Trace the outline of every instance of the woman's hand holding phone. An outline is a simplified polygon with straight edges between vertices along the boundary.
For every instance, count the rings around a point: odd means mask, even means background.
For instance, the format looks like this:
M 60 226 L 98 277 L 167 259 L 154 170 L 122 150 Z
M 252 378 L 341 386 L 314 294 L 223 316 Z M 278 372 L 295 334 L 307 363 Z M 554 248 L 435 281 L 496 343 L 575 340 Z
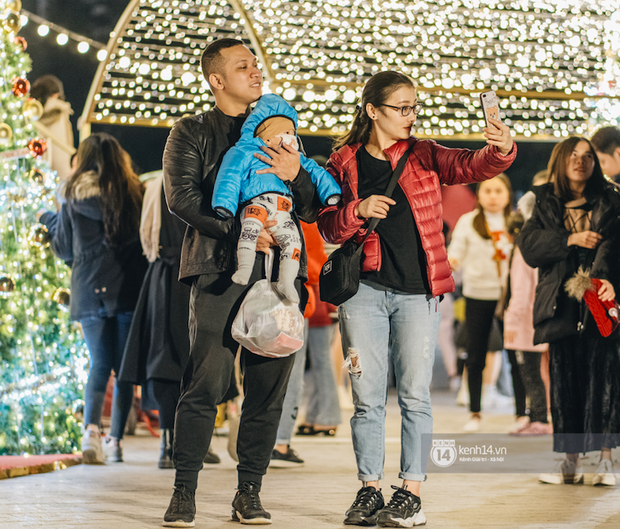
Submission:
M 487 144 L 496 146 L 502 155 L 508 155 L 512 150 L 513 146 L 513 142 L 510 130 L 510 128 L 497 119 L 489 117 L 488 119 L 490 126 L 488 126 L 483 129 L 484 137 L 486 138 Z

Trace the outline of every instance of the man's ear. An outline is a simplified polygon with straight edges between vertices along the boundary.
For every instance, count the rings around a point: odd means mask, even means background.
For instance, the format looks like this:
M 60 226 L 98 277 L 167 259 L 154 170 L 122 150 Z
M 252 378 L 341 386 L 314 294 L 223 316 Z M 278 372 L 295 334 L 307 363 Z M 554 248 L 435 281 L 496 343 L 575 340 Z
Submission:
M 222 90 L 224 87 L 223 76 L 217 73 L 213 73 L 209 75 L 208 82 L 210 87 L 216 89 Z
M 613 156 L 616 160 L 620 161 L 620 147 L 616 147 L 616 149 L 614 151 Z

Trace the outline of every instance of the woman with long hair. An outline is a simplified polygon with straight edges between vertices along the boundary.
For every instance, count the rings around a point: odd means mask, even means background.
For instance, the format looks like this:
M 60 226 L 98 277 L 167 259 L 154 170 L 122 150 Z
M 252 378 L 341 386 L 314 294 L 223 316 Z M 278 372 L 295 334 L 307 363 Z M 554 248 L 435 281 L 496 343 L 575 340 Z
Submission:
M 513 246 L 506 228 L 506 222 L 512 208 L 512 188 L 507 175 L 501 174 L 493 178 L 478 184 L 476 193 L 478 205 L 474 210 L 461 216 L 454 229 L 448 251 L 450 263 L 453 269 L 463 268 L 463 292 L 465 299 L 465 328 L 467 335 L 467 356 L 466 363 L 470 402 L 471 418 L 464 427 L 465 432 L 474 432 L 480 430 L 481 414 L 481 398 L 483 390 L 483 375 L 487 358 L 488 346 L 496 309 L 508 271 L 508 260 Z M 521 392 L 522 405 L 517 407 L 517 417 L 525 416 L 525 393 Z M 485 382 L 485 394 L 495 390 L 491 374 Z M 495 350 L 490 356 L 495 362 Z M 486 372 L 493 372 L 493 365 Z
M 375 75 L 366 82 L 350 131 L 337 141 L 327 168 L 342 188 L 342 200 L 338 205 L 323 208 L 319 214 L 319 230 L 328 242 L 341 244 L 352 238 L 360 243 L 365 235 L 368 219 L 382 219 L 365 243 L 359 292 L 338 307 L 343 350 L 349 369 L 355 409 L 351 422 L 358 473 L 362 486 L 346 516 L 345 525 L 411 526 L 425 523 L 420 500 L 420 483 L 425 480 L 427 454 L 423 448 L 423 436 L 432 434 L 432 416 L 429 390 L 440 318 L 439 304 L 442 294 L 452 291 L 454 286 L 442 231 L 441 186 L 486 180 L 500 173 L 510 166 L 516 155 L 509 128 L 494 119 L 484 132 L 488 145 L 481 150 L 449 149 L 428 140 L 418 140 L 410 135 L 421 107 L 413 80 L 401 72 L 387 71 Z M 378 481 L 383 478 L 385 417 L 388 382 L 388 350 L 393 362 L 402 417 L 400 485 L 385 506 Z M 392 197 L 384 196 L 394 168 L 406 152 L 410 153 Z
M 548 166 L 549 184 L 535 187 L 536 203 L 531 217 L 525 224 L 518 239 L 519 248 L 526 264 L 538 269 L 539 275 L 533 312 L 534 344 L 549 342 L 551 405 L 555 452 L 566 453 L 566 457 L 553 472 L 541 474 L 540 481 L 554 484 L 583 482 L 583 472 L 578 453 L 600 450 L 600 462 L 592 481 L 593 485 L 615 485 L 610 449 L 620 445 L 620 340 L 616 331 L 607 336 L 599 328 L 601 315 L 584 302 L 582 284 L 597 294 L 593 297 L 603 304 L 611 304 L 618 290 L 620 275 L 620 194 L 615 186 L 604 178 L 599 161 L 590 142 L 582 137 L 570 137 L 554 147 Z M 596 289 L 592 282 L 598 280 Z
M 89 377 L 85 392 L 84 433 L 82 440 L 83 462 L 91 464 L 103 464 L 105 460 L 122 461 L 121 441 L 133 398 L 133 384 L 116 381 L 114 389 L 110 433 L 102 446 L 99 427 L 107 384 L 111 371 L 118 373 L 132 316 L 146 267 L 139 239 L 139 226 L 143 187 L 132 168 L 131 159 L 115 138 L 106 133 L 95 133 L 80 144 L 77 154 L 77 167 L 64 188 L 66 201 L 58 213 L 48 212 L 41 213 L 40 222 L 48 227 L 51 237 L 51 246 L 57 256 L 72 265 L 70 310 L 71 318 L 80 322 L 91 357 Z

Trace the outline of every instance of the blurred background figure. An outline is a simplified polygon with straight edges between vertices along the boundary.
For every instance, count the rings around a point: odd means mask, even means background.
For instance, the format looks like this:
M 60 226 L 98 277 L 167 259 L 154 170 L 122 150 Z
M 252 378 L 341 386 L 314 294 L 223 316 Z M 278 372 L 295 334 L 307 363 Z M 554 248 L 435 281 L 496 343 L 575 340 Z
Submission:
M 67 180 L 71 174 L 72 170 L 71 158 L 76 151 L 74 147 L 74 137 L 70 117 L 73 113 L 70 103 L 65 100 L 63 83 L 55 75 L 46 75 L 37 79 L 33 84 L 30 92 L 31 96 L 40 102 L 43 107 L 43 114 L 36 124 L 39 131 L 45 138 L 47 142 L 47 151 L 45 155 L 51 166 L 52 170 L 57 172 L 58 176 L 61 180 Z
M 66 201 L 58 212 L 39 212 L 40 222 L 46 225 L 50 233 L 52 250 L 59 258 L 72 263 L 70 311 L 71 319 L 80 322 L 91 359 L 85 395 L 84 425 L 85 429 L 82 441 L 83 462 L 89 464 L 103 464 L 106 460 L 119 462 L 123 461 L 121 441 L 133 399 L 133 385 L 117 378 L 114 388 L 110 433 L 102 446 L 99 427 L 108 379 L 112 370 L 118 375 L 133 313 L 147 265 L 139 240 L 139 228 L 143 191 L 143 186 L 132 168 L 131 159 L 115 138 L 105 133 L 95 133 L 80 144 L 77 155 L 77 168 L 64 187 Z
M 603 173 L 617 184 L 620 184 L 620 129 L 617 127 L 610 126 L 601 128 L 592 136 L 591 143 L 594 148 L 600 163 Z
M 188 326 L 190 286 L 178 280 L 181 250 L 186 224 L 168 211 L 163 190 L 163 171 L 158 171 L 142 177 L 150 178 L 147 182 L 142 211 L 140 229 L 140 240 L 149 264 L 140 293 L 129 334 L 119 376 L 120 380 L 142 386 L 141 408 L 145 410 L 158 409 L 161 440 L 161 449 L 158 468 L 173 468 L 172 451 L 176 407 L 180 394 L 180 384 L 189 356 L 189 331 Z M 205 459 L 205 463 L 220 463 L 219 456 L 210 449 Z M 231 398 L 237 396 L 236 383 L 232 388 L 233 394 Z
M 466 362 L 470 401 L 471 417 L 464 427 L 465 432 L 480 431 L 482 390 L 485 382 L 485 393 L 495 392 L 495 382 L 500 371 L 493 365 L 489 366 L 492 379 L 483 380 L 483 371 L 487 362 L 487 352 L 494 349 L 489 349 L 489 340 L 494 322 L 495 312 L 508 271 L 508 260 L 512 247 L 506 228 L 506 220 L 511 212 L 512 188 L 507 176 L 502 174 L 479 184 L 477 190 L 478 206 L 474 211 L 464 214 L 458 221 L 453 232 L 448 254 L 452 268 L 457 270 L 462 267 L 463 273 L 463 292 L 465 299 L 465 323 L 467 346 L 467 357 Z M 494 365 L 495 358 L 501 359 L 501 355 L 492 355 L 491 358 Z
M 515 400 L 522 399 L 524 408 L 526 396 L 529 400 L 529 420 L 515 426 L 510 433 L 514 435 L 527 436 L 552 434 L 552 427 L 548 422 L 548 410 L 547 391 L 541 373 L 541 356 L 548 348 L 547 344 L 534 345 L 533 311 L 536 287 L 538 282 L 538 270 L 532 268 L 526 264 L 517 245 L 515 245 L 511 257 L 507 297 L 507 306 L 504 316 L 504 345 L 510 356 L 515 358 L 515 365 L 511 369 L 519 371 L 524 391 L 520 395 L 515 387 Z M 525 223 L 530 217 L 535 203 L 534 192 L 528 192 L 518 201 L 519 211 L 509 218 L 508 229 L 510 235 L 515 239 Z M 547 180 L 547 171 L 541 171 L 534 176 L 533 186 L 543 185 Z

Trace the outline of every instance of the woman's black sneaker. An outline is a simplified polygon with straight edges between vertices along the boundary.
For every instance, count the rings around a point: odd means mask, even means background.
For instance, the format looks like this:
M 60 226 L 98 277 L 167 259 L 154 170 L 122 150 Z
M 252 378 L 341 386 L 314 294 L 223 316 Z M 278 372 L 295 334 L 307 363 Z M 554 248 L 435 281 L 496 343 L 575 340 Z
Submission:
M 420 498 L 409 491 L 395 486 L 391 486 L 395 491 L 387 506 L 386 506 L 378 513 L 377 520 L 377 525 L 384 527 L 411 527 L 426 524 L 426 519 L 421 509 L 421 502 Z
M 163 526 L 168 527 L 194 527 L 195 523 L 194 520 L 196 511 L 195 502 L 195 492 L 188 489 L 183 485 L 176 487 L 167 510 L 165 514 Z
M 377 514 L 384 506 L 384 501 L 382 493 L 374 487 L 363 487 L 358 491 L 356 499 L 348 510 L 346 510 L 344 524 L 349 525 L 372 526 L 376 525 Z
M 264 525 L 272 523 L 270 514 L 263 509 L 259 496 L 260 487 L 257 483 L 251 482 L 245 482 L 240 484 L 232 504 L 232 520 L 240 522 L 244 524 L 257 525 Z
M 293 450 L 288 444 L 286 453 L 280 452 L 274 448 L 270 460 L 269 467 L 276 468 L 284 468 L 299 467 L 304 464 L 304 460 L 301 459 L 295 450 Z

